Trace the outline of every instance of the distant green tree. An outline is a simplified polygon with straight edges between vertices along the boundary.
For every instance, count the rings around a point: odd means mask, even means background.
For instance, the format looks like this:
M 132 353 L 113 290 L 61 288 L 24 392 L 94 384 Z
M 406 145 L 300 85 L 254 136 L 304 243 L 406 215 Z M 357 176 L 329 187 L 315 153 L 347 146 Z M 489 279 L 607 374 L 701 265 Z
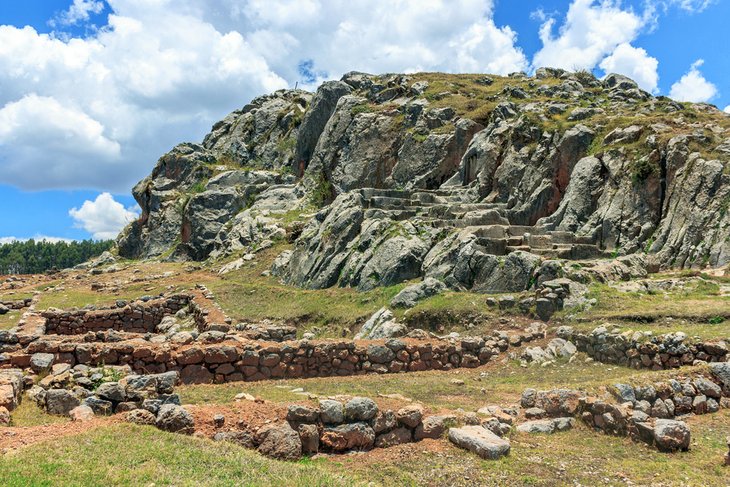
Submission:
M 0 275 L 13 274 L 27 274 L 42 273 L 53 268 L 60 269 L 72 267 L 104 252 L 112 247 L 115 242 L 111 240 L 101 241 L 88 240 L 67 242 L 59 242 L 37 241 L 31 239 L 26 241 L 18 241 L 0 245 Z

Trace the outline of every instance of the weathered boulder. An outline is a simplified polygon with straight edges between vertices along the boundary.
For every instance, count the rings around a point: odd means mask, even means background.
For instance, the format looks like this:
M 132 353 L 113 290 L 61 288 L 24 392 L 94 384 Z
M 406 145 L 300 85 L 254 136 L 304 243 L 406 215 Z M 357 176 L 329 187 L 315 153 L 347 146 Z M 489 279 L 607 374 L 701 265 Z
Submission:
M 657 419 L 654 428 L 654 434 L 656 445 L 659 450 L 664 452 L 685 451 L 689 449 L 691 437 L 690 431 L 686 424 L 682 421 L 678 421 L 665 419 Z
M 177 433 L 188 434 L 192 434 L 194 430 L 194 420 L 191 414 L 183 407 L 173 404 L 165 404 L 160 407 L 155 423 L 158 428 L 162 430 Z
M 85 405 L 81 405 L 69 411 L 69 415 L 72 421 L 79 422 L 84 422 L 92 420 L 94 417 L 94 412 L 89 406 Z
M 420 425 L 418 425 L 414 431 L 414 439 L 417 441 L 428 438 L 437 439 L 443 435 L 447 428 L 447 424 L 455 420 L 455 417 L 438 415 L 424 417 Z
M 415 306 L 417 302 L 440 293 L 447 288 L 442 282 L 432 278 L 425 278 L 422 282 L 406 287 L 401 291 L 391 300 L 390 305 L 395 308 L 411 308 Z
M 321 445 L 330 451 L 339 452 L 350 450 L 367 450 L 373 447 L 375 443 L 375 432 L 368 424 L 360 422 L 345 424 L 333 427 L 326 427 L 323 432 L 321 438 Z
M 45 395 L 45 399 L 46 411 L 50 414 L 66 416 L 70 413 L 71 410 L 77 407 L 81 404 L 79 397 L 69 390 L 63 389 L 49 389 Z
M 344 422 L 344 408 L 342 403 L 338 401 L 326 399 L 319 402 L 320 414 L 321 421 L 326 424 L 338 424 Z
M 410 429 L 403 427 L 399 427 L 385 433 L 381 434 L 376 437 L 375 446 L 379 448 L 385 448 L 401 444 L 407 443 L 412 441 L 412 432 Z
M 508 454 L 510 450 L 510 442 L 506 439 L 501 438 L 492 432 L 480 426 L 466 426 L 458 428 L 449 428 L 448 437 L 450 441 L 460 447 L 475 453 L 485 459 L 494 460 L 499 458 Z
M 140 425 L 155 425 L 156 421 L 156 418 L 154 414 L 144 409 L 135 409 L 128 412 L 125 417 L 126 421 Z
M 301 457 L 302 453 L 302 443 L 299 434 L 287 423 L 281 424 L 272 424 L 262 427 L 256 434 L 254 440 L 258 445 L 258 451 L 263 454 L 270 457 L 283 460 L 295 460 Z
M 367 320 L 355 337 L 357 339 L 379 339 L 403 336 L 407 333 L 407 327 L 403 324 L 396 321 L 391 311 L 386 308 L 381 308 Z
M 30 365 L 31 369 L 37 374 L 48 372 L 53 364 L 54 360 L 54 355 L 50 353 L 36 353 L 31 356 Z
M 368 421 L 374 418 L 378 412 L 378 408 L 374 401 L 371 399 L 363 397 L 355 397 L 345 403 L 344 408 L 344 416 L 346 421 L 351 422 Z

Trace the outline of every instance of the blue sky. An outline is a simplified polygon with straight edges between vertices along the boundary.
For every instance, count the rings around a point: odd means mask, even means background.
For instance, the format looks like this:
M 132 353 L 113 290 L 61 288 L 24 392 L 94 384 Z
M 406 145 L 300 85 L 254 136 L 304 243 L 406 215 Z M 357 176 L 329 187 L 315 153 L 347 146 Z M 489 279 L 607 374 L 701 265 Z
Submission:
M 213 123 L 257 95 L 298 83 L 311 90 L 324 79 L 339 78 L 345 71 L 406 72 L 421 70 L 507 73 L 546 65 L 593 70 L 599 76 L 615 70 L 634 77 L 646 90 L 691 101 L 706 101 L 730 112 L 730 56 L 725 55 L 725 27 L 730 16 L 728 0 L 380 0 L 25 0 L 0 3 L 0 212 L 0 239 L 44 236 L 71 239 L 112 237 L 137 211 L 128 190 L 150 171 L 159 156 L 180 141 L 200 141 Z

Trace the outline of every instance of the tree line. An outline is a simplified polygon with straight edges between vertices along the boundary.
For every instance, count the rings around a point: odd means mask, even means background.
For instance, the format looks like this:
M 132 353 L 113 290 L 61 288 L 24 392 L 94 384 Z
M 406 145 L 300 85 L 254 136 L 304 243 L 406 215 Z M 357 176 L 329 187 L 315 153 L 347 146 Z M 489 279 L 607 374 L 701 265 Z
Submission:
M 0 275 L 15 274 L 31 274 L 42 273 L 48 270 L 70 268 L 102 253 L 113 246 L 114 240 L 99 241 L 89 240 L 65 242 L 61 241 L 57 242 L 37 241 L 32 239 L 25 241 L 16 241 L 0 245 Z

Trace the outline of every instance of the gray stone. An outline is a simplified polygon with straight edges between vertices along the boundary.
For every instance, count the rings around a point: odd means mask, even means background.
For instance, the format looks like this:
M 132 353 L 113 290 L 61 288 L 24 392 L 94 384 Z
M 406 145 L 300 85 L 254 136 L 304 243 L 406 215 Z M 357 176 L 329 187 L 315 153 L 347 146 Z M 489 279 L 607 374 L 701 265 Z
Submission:
M 302 445 L 302 454 L 316 454 L 319 450 L 319 431 L 317 425 L 313 424 L 302 424 L 298 426 L 298 431 Z
M 81 404 L 81 402 L 77 396 L 70 391 L 63 389 L 49 389 L 45 395 L 45 399 L 46 411 L 50 414 L 66 416 L 68 415 L 70 411 Z
M 407 443 L 412 441 L 412 433 L 410 429 L 404 427 L 400 427 L 391 431 L 381 434 L 376 437 L 375 446 L 379 448 L 385 448 L 401 444 Z
M 124 386 L 118 382 L 106 382 L 108 383 L 103 383 L 96 389 L 95 393 L 102 399 L 114 402 L 122 402 L 126 400 L 126 395 Z
M 367 347 L 368 359 L 372 362 L 378 364 L 385 364 L 390 362 L 395 359 L 395 354 L 392 350 L 385 346 L 381 345 L 372 344 Z
M 654 431 L 655 441 L 658 449 L 664 452 L 685 451 L 689 449 L 691 437 L 690 431 L 685 422 L 665 419 L 658 419 L 655 424 Z
M 345 421 L 352 422 L 368 421 L 374 418 L 378 412 L 378 408 L 374 401 L 368 398 L 362 397 L 356 397 L 346 402 L 344 409 Z
M 555 425 L 552 420 L 546 419 L 544 420 L 539 420 L 529 421 L 521 424 L 517 426 L 517 431 L 520 432 L 533 434 L 536 433 L 552 434 L 555 429 Z
M 420 424 L 423 417 L 423 407 L 419 404 L 412 404 L 400 409 L 396 413 L 396 417 L 399 423 L 411 429 L 416 428 Z
M 232 430 L 230 431 L 217 432 L 213 437 L 213 441 L 221 441 L 233 443 L 238 445 L 244 448 L 254 448 L 254 444 L 253 437 L 248 432 L 242 431 Z
M 495 460 L 508 454 L 510 450 L 510 445 L 509 441 L 500 437 L 488 430 L 480 426 L 466 426 L 459 428 L 450 428 L 448 434 L 449 440 L 456 445 L 467 450 L 475 453 L 485 459 Z
M 326 424 L 339 424 L 344 422 L 344 408 L 342 403 L 338 401 L 326 399 L 327 400 L 320 400 L 319 404 L 321 421 Z
M 53 364 L 54 360 L 54 355 L 50 353 L 36 353 L 31 356 L 30 366 L 33 371 L 38 374 L 48 372 Z
M 155 425 L 156 421 L 156 418 L 154 414 L 144 409 L 136 409 L 127 413 L 126 418 L 127 421 L 140 425 Z
M 302 443 L 299 434 L 287 423 L 281 424 L 272 424 L 262 427 L 256 434 L 254 439 L 258 444 L 258 451 L 264 455 L 281 460 L 295 460 L 301 457 L 302 453 Z
M 316 423 L 320 414 L 318 410 L 312 407 L 304 405 L 294 404 L 293 405 L 289 405 L 287 413 L 287 421 L 294 423 Z
M 422 282 L 406 287 L 401 291 L 391 300 L 390 305 L 395 308 L 412 308 L 420 301 L 438 294 L 446 289 L 445 284 L 436 279 L 427 277 Z
M 113 403 L 109 401 L 103 400 L 96 396 L 91 396 L 83 399 L 82 405 L 89 407 L 95 415 L 110 415 L 114 412 L 113 409 Z
M 173 404 L 165 404 L 160 407 L 156 420 L 156 426 L 160 429 L 166 431 L 185 434 L 192 434 L 194 430 L 194 420 L 191 414 L 183 407 Z
M 436 439 L 442 437 L 447 428 L 447 424 L 454 422 L 456 418 L 452 416 L 436 415 L 431 416 L 427 416 L 423 418 L 422 423 L 418 425 L 414 431 L 414 440 L 419 441 L 427 438 Z
M 373 447 L 375 440 L 375 432 L 369 425 L 359 422 L 354 423 L 325 428 L 320 439 L 321 445 L 329 451 L 340 452 L 350 450 L 367 450 Z

